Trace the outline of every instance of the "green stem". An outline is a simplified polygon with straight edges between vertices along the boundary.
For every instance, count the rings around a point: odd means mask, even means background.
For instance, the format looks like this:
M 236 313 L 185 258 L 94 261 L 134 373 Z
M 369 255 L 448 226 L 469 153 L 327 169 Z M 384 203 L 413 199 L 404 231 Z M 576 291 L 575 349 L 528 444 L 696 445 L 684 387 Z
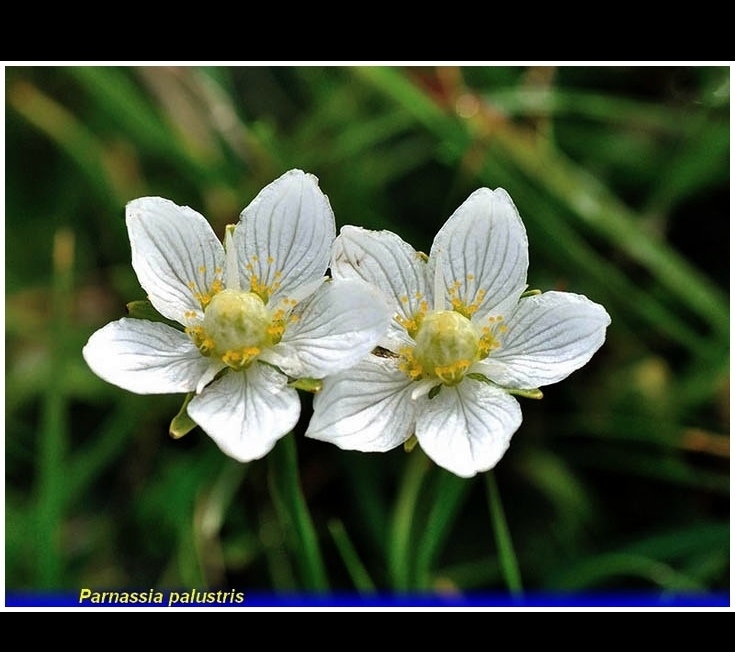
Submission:
M 61 553 L 60 533 L 66 496 L 66 481 L 64 467 L 64 460 L 67 438 L 66 396 L 63 387 L 56 377 L 50 377 L 43 405 L 37 484 L 37 567 L 39 586 L 43 588 L 59 588 L 62 582 L 63 568 L 63 558 Z M 53 252 L 53 268 L 52 311 L 54 323 L 50 340 L 50 345 L 53 369 L 64 369 L 67 334 L 69 329 L 69 307 L 71 302 L 73 277 L 74 237 L 72 232 L 67 229 L 60 229 L 55 234 Z
M 291 534 L 292 552 L 301 570 L 302 580 L 306 589 L 318 591 L 327 591 L 329 586 L 317 535 L 301 487 L 296 449 L 293 433 L 280 440 L 269 456 L 270 466 L 269 483 L 272 497 L 281 522 L 286 524 Z
M 432 570 L 435 562 L 444 545 L 459 514 L 460 509 L 468 494 L 472 482 L 443 470 L 438 475 L 433 501 L 421 539 L 417 547 L 416 559 L 417 579 L 420 589 L 431 589 L 432 583 Z
M 366 569 L 349 537 L 341 520 L 333 519 L 327 524 L 330 532 L 354 585 L 360 593 L 374 593 L 376 589 L 375 585 Z
M 391 527 L 391 544 L 389 550 L 389 571 L 393 586 L 398 591 L 408 591 L 412 580 L 411 535 L 414 515 L 423 479 L 429 467 L 428 460 L 422 450 L 416 450 L 409 454 L 410 458 L 403 479 L 402 485 L 395 505 Z
M 522 595 L 521 577 L 515 552 L 508 527 L 499 493 L 493 472 L 489 471 L 485 475 L 486 484 L 489 507 L 499 556 L 499 563 L 507 585 L 511 593 L 515 595 Z

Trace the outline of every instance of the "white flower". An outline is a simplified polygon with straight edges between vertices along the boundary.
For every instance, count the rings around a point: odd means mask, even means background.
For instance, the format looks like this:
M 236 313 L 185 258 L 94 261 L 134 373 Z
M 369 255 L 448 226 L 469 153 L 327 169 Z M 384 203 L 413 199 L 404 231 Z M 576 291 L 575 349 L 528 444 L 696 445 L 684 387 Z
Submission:
M 325 276 L 336 231 L 332 210 L 315 177 L 293 169 L 265 187 L 243 212 L 236 227 L 228 227 L 223 246 L 202 214 L 155 196 L 133 200 L 126 206 L 126 221 L 131 245 L 133 268 L 152 305 L 165 317 L 182 325 L 182 331 L 159 322 L 125 318 L 107 325 L 92 335 L 82 353 L 90 368 L 104 380 L 138 394 L 197 392 L 186 408 L 190 417 L 205 430 L 225 453 L 243 462 L 263 457 L 298 422 L 301 400 L 288 378 L 317 378 L 346 369 L 370 352 L 385 332 L 390 318 L 388 307 L 374 289 L 360 280 L 326 280 Z
M 344 227 L 335 242 L 331 269 L 334 278 L 366 280 L 384 291 L 393 305 L 395 317 L 381 346 L 388 350 L 382 355 L 370 355 L 349 371 L 326 378 L 322 391 L 314 399 L 314 413 L 306 436 L 334 443 L 343 449 L 383 452 L 406 442 L 413 433 L 428 457 L 458 476 L 469 477 L 494 467 L 503 455 L 522 420 L 520 406 L 510 392 L 541 395 L 536 388 L 558 382 L 585 364 L 602 344 L 611 319 L 603 307 L 580 295 L 556 291 L 521 297 L 527 287 L 528 245 L 525 229 L 512 200 L 503 189 L 482 188 L 474 192 L 445 223 L 434 240 L 428 260 L 392 232 Z

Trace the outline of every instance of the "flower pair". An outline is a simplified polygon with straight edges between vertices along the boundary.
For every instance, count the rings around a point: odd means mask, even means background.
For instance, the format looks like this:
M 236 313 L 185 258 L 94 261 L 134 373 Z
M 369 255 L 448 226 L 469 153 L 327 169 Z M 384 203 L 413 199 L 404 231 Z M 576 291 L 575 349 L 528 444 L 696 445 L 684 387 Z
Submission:
M 225 234 L 224 248 L 200 213 L 151 196 L 128 203 L 126 215 L 134 269 L 154 308 L 183 328 L 125 317 L 92 334 L 83 355 L 94 372 L 109 382 L 136 393 L 197 392 L 187 406 L 188 415 L 208 433 L 225 453 L 243 462 L 263 457 L 297 422 L 301 404 L 291 381 L 304 378 L 323 379 L 323 389 L 317 394 L 307 436 L 360 451 L 388 451 L 414 436 L 434 462 L 465 478 L 495 466 L 521 422 L 520 408 L 512 393 L 539 395 L 538 387 L 556 382 L 586 363 L 603 342 L 610 318 L 602 307 L 579 295 L 557 292 L 525 297 L 528 249 L 525 229 L 509 196 L 502 190 L 481 189 L 472 194 L 439 231 L 427 259 L 393 233 L 345 226 L 337 238 L 331 206 L 312 175 L 293 169 L 263 189 Z

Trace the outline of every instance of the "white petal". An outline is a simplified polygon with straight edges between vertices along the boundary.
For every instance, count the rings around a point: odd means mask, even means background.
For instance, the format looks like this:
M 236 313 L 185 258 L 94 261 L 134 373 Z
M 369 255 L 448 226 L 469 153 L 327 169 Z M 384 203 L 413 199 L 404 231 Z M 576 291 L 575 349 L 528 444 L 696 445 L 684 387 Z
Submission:
M 500 335 L 501 347 L 479 365 L 487 376 L 502 386 L 518 388 L 535 388 L 558 382 L 588 362 L 605 340 L 606 329 L 610 322 L 610 317 L 603 307 L 581 295 L 562 292 L 548 292 L 543 294 L 521 299 L 516 310 L 504 323 L 507 330 Z
M 179 206 L 169 200 L 158 197 L 146 197 L 130 201 L 126 207 L 126 220 L 132 252 L 132 264 L 141 285 L 146 291 L 153 306 L 164 316 L 184 324 L 190 323 L 184 314 L 191 310 L 201 319 L 202 307 L 196 295 L 202 296 L 210 293 L 213 283 L 221 278 L 224 261 L 224 250 L 221 243 L 204 217 L 187 206 Z
M 440 392 L 432 399 L 426 398 L 419 400 L 416 433 L 419 443 L 426 454 L 437 464 L 461 477 L 469 477 L 494 467 L 506 451 L 513 434 L 521 424 L 522 418 L 519 404 L 512 396 L 486 383 L 467 378 L 455 387 L 442 386 Z
M 187 335 L 165 324 L 138 319 L 124 318 L 107 325 L 93 334 L 83 350 L 83 356 L 92 371 L 106 381 L 132 392 L 140 394 L 162 394 L 194 391 L 202 379 L 210 380 L 214 376 L 210 359 L 202 356 Z
M 514 204 L 505 190 L 499 188 L 494 191 L 487 188 L 479 188 L 451 216 L 436 235 L 430 254 L 430 274 L 434 273 L 436 264 L 440 266 L 446 293 L 446 305 L 450 308 L 453 295 L 468 306 L 476 302 L 477 310 L 474 317 L 480 319 L 489 315 L 504 315 L 509 307 L 513 305 L 525 288 L 528 265 L 528 242 L 525 228 Z M 484 292 L 483 299 L 477 295 L 480 291 Z
M 241 284 L 243 289 L 249 289 L 253 279 L 263 287 L 269 287 L 274 304 L 282 297 L 290 297 L 297 288 L 324 276 L 328 268 L 330 252 L 336 233 L 334 217 L 328 198 L 319 188 L 317 178 L 300 170 L 291 170 L 266 186 L 242 212 L 234 237 L 240 260 Z
M 385 294 L 395 314 L 405 321 L 418 312 L 423 300 L 430 308 L 432 302 L 431 293 L 427 291 L 427 264 L 412 246 L 390 231 L 372 231 L 350 225 L 342 227 L 334 243 L 331 267 L 332 275 L 336 278 L 359 278 L 374 285 Z M 405 338 L 405 328 L 394 319 L 389 328 L 389 338 Z
M 412 385 L 411 397 L 414 401 L 427 395 L 433 388 L 437 386 L 437 382 L 436 378 L 424 378 L 419 380 Z
M 296 321 L 288 324 L 280 343 L 262 353 L 262 359 L 274 364 L 293 377 L 323 378 L 327 374 L 336 373 L 353 366 L 370 352 L 386 333 L 390 316 L 390 311 L 379 291 L 363 281 L 353 279 L 327 281 L 316 293 L 295 308 L 292 316 Z
M 187 407 L 188 414 L 215 442 L 224 453 L 238 461 L 245 462 L 261 458 L 269 452 L 280 438 L 292 430 L 298 420 L 300 412 L 300 401 L 296 390 L 287 386 L 285 376 L 266 365 L 256 363 L 244 372 L 229 372 L 206 388 L 202 393 L 194 397 Z
M 405 442 L 412 435 L 415 417 L 415 405 L 410 396 L 412 381 L 397 368 L 395 361 L 370 355 L 350 370 L 325 378 L 322 390 L 315 395 L 313 405 L 314 412 L 306 433 L 308 437 L 332 443 L 343 449 L 367 452 L 386 452 Z

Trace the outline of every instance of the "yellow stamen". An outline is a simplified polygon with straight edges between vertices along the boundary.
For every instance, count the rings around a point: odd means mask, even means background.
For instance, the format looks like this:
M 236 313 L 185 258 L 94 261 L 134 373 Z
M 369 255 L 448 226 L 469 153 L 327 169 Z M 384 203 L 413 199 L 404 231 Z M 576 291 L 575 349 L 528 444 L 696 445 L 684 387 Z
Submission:
M 278 279 L 282 276 L 280 272 L 276 272 L 274 275 L 275 280 L 269 284 L 261 280 L 261 278 L 255 274 L 251 274 L 250 279 L 250 291 L 257 295 L 267 304 L 272 294 L 281 287 L 281 283 Z
M 434 374 L 444 383 L 448 385 L 453 385 L 458 383 L 463 377 L 473 362 L 470 360 L 464 359 L 462 360 L 458 360 L 447 365 L 437 366 L 434 369 Z
M 421 364 L 416 359 L 413 352 L 413 347 L 405 346 L 399 350 L 400 359 L 398 363 L 398 368 L 413 380 L 419 380 L 423 375 L 423 369 Z

